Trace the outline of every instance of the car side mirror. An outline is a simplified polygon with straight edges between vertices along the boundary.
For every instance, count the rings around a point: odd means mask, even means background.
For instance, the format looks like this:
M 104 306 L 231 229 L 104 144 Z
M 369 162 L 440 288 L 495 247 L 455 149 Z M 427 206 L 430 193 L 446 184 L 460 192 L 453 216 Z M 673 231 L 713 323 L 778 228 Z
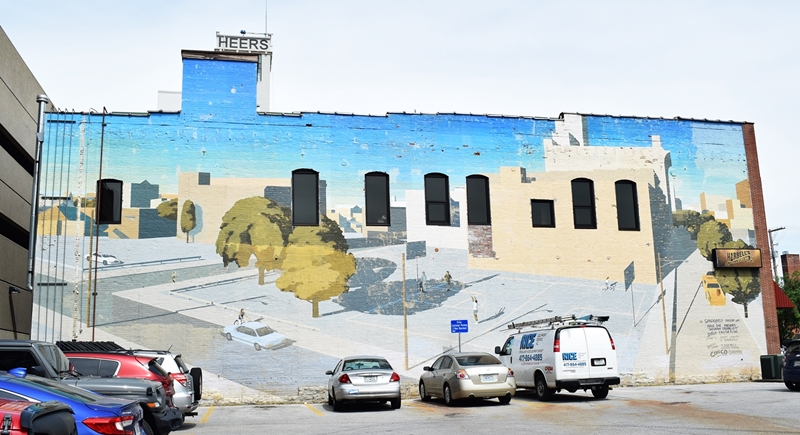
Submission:
M 423 369 L 425 371 L 433 371 L 433 369 L 429 366 L 424 366 Z
M 331 376 L 333 375 L 333 371 L 329 370 L 324 373 L 327 375 L 331 375 Z
M 46 377 L 46 373 L 44 368 L 45 367 L 41 366 L 36 365 L 38 366 L 32 366 L 28 372 L 31 374 L 42 377 Z
M 500 346 L 495 346 L 494 351 L 494 353 L 500 355 L 502 354 L 502 350 Z

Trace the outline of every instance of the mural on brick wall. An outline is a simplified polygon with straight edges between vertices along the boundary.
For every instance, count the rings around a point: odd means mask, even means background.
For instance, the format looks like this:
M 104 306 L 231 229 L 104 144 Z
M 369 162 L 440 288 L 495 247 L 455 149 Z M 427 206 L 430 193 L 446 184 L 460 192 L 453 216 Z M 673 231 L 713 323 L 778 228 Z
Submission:
M 389 114 L 381 117 L 332 114 L 257 114 L 255 110 L 255 63 L 184 59 L 184 103 L 180 113 L 117 114 L 49 113 L 38 230 L 41 244 L 33 337 L 45 340 L 108 339 L 125 345 L 178 350 L 187 362 L 262 397 L 294 397 L 300 388 L 322 386 L 339 358 L 351 354 L 385 355 L 405 381 L 413 382 L 436 357 L 457 348 L 490 352 L 505 341 L 508 323 L 561 315 L 610 315 L 605 325 L 615 338 L 623 383 L 645 383 L 731 380 L 759 376 L 759 356 L 767 352 L 757 269 L 714 269 L 708 258 L 715 247 L 757 248 L 741 124 L 734 123 L 565 114 L 556 119 L 448 114 Z M 122 223 L 115 225 L 91 225 L 102 140 L 102 177 L 124 181 Z M 369 204 L 364 183 L 368 173 L 389 181 L 385 193 Z M 469 333 L 451 334 L 451 320 L 469 320 Z M 308 207 L 314 222 L 297 225 L 298 215 Z M 88 261 L 91 251 L 106 255 L 95 264 Z M 315 192 L 310 204 L 297 185 Z M 297 172 L 315 180 L 302 185 Z

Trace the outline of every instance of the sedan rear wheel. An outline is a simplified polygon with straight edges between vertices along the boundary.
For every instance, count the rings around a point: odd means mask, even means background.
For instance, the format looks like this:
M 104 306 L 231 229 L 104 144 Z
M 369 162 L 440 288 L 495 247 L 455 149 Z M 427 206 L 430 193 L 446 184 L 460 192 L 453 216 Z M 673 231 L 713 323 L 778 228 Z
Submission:
M 330 391 L 328 391 L 328 395 L 327 400 L 328 405 L 331 406 L 333 405 L 332 392 Z
M 233 340 L 232 339 L 232 337 L 230 333 L 226 333 L 225 336 L 225 338 L 229 341 Z
M 256 351 L 260 351 L 261 350 L 261 346 L 257 343 L 254 343 L 254 347 Z
M 443 393 L 443 397 L 446 405 L 451 406 L 453 405 L 453 401 L 454 401 L 450 387 L 447 383 L 444 386 Z
M 427 392 L 423 381 L 420 381 L 419 387 L 419 391 L 420 399 L 423 401 L 428 401 L 431 399 L 431 395 L 427 395 Z
M 794 391 L 800 391 L 800 383 L 792 382 L 785 382 L 786 387 L 791 390 Z
M 498 398 L 499 402 L 502 404 L 509 404 L 511 400 L 512 396 L 509 394 L 507 394 L 507 395 L 499 397 Z
M 398 398 L 392 399 L 391 400 L 391 408 L 394 409 L 399 409 L 401 406 L 401 399 L 399 396 Z

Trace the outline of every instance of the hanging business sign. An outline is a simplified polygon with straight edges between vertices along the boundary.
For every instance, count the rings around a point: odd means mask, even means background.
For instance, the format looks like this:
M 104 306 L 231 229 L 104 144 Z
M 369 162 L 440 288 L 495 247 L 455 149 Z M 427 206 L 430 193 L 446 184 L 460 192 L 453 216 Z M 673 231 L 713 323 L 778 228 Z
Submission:
M 238 35 L 222 35 L 216 32 L 216 44 L 215 51 L 246 53 L 265 54 L 271 52 L 271 34 L 249 34 L 245 33 Z
M 762 263 L 760 249 L 735 249 L 717 248 L 712 251 L 712 259 L 715 268 L 758 268 L 762 267 Z

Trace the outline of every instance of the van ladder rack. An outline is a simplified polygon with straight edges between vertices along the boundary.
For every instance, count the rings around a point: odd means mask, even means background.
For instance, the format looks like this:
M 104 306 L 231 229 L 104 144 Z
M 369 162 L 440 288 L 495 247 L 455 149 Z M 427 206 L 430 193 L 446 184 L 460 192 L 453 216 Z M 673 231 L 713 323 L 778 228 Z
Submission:
M 575 315 L 569 315 L 567 316 L 558 316 L 530 321 L 515 323 L 513 322 L 507 325 L 508 329 L 521 329 L 525 327 L 545 325 L 562 324 L 601 324 L 608 320 L 610 316 L 602 316 L 588 315 L 580 317 L 576 317 Z

